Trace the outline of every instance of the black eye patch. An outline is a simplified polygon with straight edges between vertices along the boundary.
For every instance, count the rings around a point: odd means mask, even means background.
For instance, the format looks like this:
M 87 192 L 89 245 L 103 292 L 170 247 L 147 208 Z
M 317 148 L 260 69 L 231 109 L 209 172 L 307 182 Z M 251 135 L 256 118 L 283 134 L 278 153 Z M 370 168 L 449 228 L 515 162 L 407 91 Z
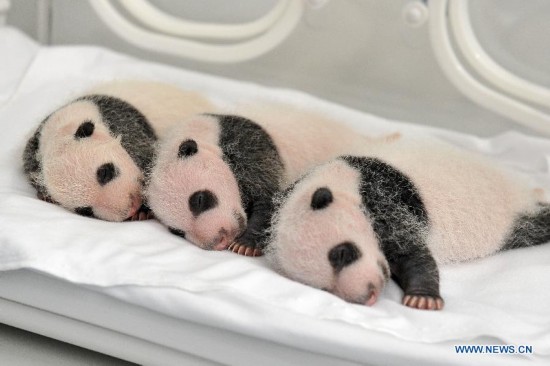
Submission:
M 198 147 L 197 143 L 193 140 L 189 139 L 184 141 L 180 144 L 178 152 L 178 156 L 179 158 L 183 158 L 191 156 L 198 152 Z
M 311 208 L 314 210 L 322 209 L 328 206 L 333 201 L 333 197 L 332 193 L 328 188 L 324 187 L 317 189 L 312 196 L 311 204 Z
M 216 196 L 212 192 L 207 190 L 199 191 L 192 194 L 189 199 L 189 207 L 191 211 L 195 217 L 199 216 L 202 213 L 217 206 L 218 202 Z
M 84 207 L 80 207 L 73 209 L 75 210 L 73 211 L 79 215 L 87 217 L 94 217 L 94 215 L 92 207 L 88 206 Z
M 91 136 L 93 134 L 95 126 L 94 125 L 90 120 L 86 120 L 88 121 L 83 122 L 78 128 L 73 136 L 77 139 L 84 138 Z
M 361 253 L 358 247 L 354 243 L 350 242 L 344 242 L 337 245 L 330 250 L 328 254 L 328 259 L 331 265 L 336 273 L 340 272 L 343 268 L 351 264 L 357 260 L 361 257 Z
M 170 232 L 171 233 L 184 239 L 186 238 L 186 234 L 185 231 L 177 229 L 170 227 L 168 229 Z
M 97 169 L 96 176 L 98 183 L 103 186 L 118 176 L 118 171 L 114 165 L 113 163 L 107 163 L 102 165 Z

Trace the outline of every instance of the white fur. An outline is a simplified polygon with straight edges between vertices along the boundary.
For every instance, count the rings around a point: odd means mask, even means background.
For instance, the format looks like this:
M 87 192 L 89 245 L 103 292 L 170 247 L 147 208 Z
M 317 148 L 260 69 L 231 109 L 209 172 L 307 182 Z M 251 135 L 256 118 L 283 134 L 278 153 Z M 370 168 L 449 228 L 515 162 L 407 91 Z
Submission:
M 206 98 L 197 92 L 183 90 L 172 85 L 164 83 L 151 81 L 127 80 L 122 80 L 102 84 L 91 89 L 85 94 L 98 94 L 107 95 L 119 98 L 129 103 L 139 110 L 147 119 L 159 137 L 163 136 L 174 124 L 178 123 L 195 114 L 215 111 L 216 107 Z
M 261 104 L 257 105 L 246 104 L 237 107 L 233 113 L 249 118 L 264 128 L 273 139 L 277 147 L 285 166 L 284 187 L 294 181 L 311 167 L 341 155 L 369 151 L 374 146 L 395 140 L 400 135 L 392 134 L 376 138 L 366 136 L 349 127 L 314 112 L 278 104 Z
M 393 150 L 382 146 L 372 154 L 401 171 L 410 178 L 419 191 L 429 216 L 431 224 L 431 229 L 428 238 L 428 245 L 437 262 L 442 263 L 465 261 L 490 255 L 498 251 L 512 228 L 514 220 L 518 214 L 532 212 L 539 201 L 539 196 L 524 176 L 506 170 L 495 162 L 483 157 L 434 140 L 403 140 L 395 144 Z
M 222 151 L 218 145 L 219 127 L 217 119 L 213 117 L 199 115 L 191 118 L 179 125 L 175 126 L 163 141 L 159 149 L 156 163 L 152 171 L 147 190 L 148 203 L 158 219 L 169 227 L 185 231 L 187 239 L 205 249 L 214 249 L 222 240 L 229 241 L 228 237 L 219 236 L 221 231 L 226 231 L 232 240 L 240 233 L 239 226 L 236 216 L 240 215 L 245 220 L 246 216 L 241 205 L 241 199 L 237 183 L 229 167 L 223 160 Z M 209 190 L 216 193 L 218 201 L 218 206 L 201 214 L 198 218 L 194 218 L 189 208 L 189 197 L 195 192 L 201 190 Z M 188 139 L 196 140 L 198 147 L 198 152 L 192 156 L 184 158 L 178 158 L 178 150 L 181 142 Z
M 236 179 L 223 159 L 218 143 L 219 132 L 212 117 L 197 116 L 191 118 L 169 131 L 168 136 L 161 141 L 161 146 L 157 161 L 151 175 L 151 181 L 147 191 L 147 196 L 150 206 L 158 219 L 170 227 L 185 231 L 189 240 L 204 249 L 225 248 L 214 244 L 220 239 L 219 233 L 223 231 L 233 233 L 225 239 L 231 243 L 240 232 L 235 217 L 244 213 Z M 376 142 L 387 142 L 397 136 L 392 134 L 390 139 L 385 137 L 378 140 L 370 139 L 343 125 L 314 113 L 281 105 L 254 105 L 246 104 L 225 113 L 247 117 L 262 127 L 272 138 L 284 164 L 285 170 L 281 188 L 294 181 L 299 175 L 316 164 L 344 153 L 359 150 L 363 151 Z M 209 219 L 193 218 L 187 203 L 190 195 L 200 188 L 212 190 L 218 197 L 219 206 L 207 212 Z M 188 159 L 178 159 L 177 154 L 178 144 L 187 139 L 194 139 L 199 145 L 199 154 Z M 262 189 L 260 176 L 258 177 L 256 189 Z
M 535 190 L 526 180 L 503 169 L 489 159 L 431 140 L 410 140 L 404 139 L 389 145 L 379 145 L 364 155 L 378 158 L 404 173 L 411 180 L 418 190 L 427 210 L 430 226 L 426 235 L 428 247 L 438 264 L 471 260 L 493 254 L 499 250 L 512 229 L 514 220 L 519 214 L 533 212 L 541 195 L 540 189 Z M 369 219 L 362 208 L 359 190 L 359 173 L 340 159 L 315 167 L 301 180 L 284 200 L 273 219 L 271 240 L 266 254 L 269 262 L 280 272 L 291 278 L 318 288 L 324 288 L 349 301 L 358 302 L 370 282 L 374 284 L 378 295 L 383 283 L 376 280 L 386 262 L 381 260 L 381 254 Z M 328 260 L 328 251 L 343 241 L 350 241 L 356 244 L 363 254 L 360 259 L 342 270 L 340 274 L 334 273 Z M 312 210 L 310 205 L 313 192 L 320 187 L 328 187 L 332 192 L 335 201 L 322 210 Z
M 366 218 L 361 206 L 362 200 L 358 188 L 360 176 L 358 172 L 341 161 L 337 160 L 321 166 L 309 174 L 305 180 L 299 182 L 276 214 L 273 220 L 272 237 L 266 253 L 268 261 L 280 272 L 288 277 L 318 288 L 323 288 L 350 301 L 363 303 L 367 301 L 368 283 L 375 285 L 375 296 L 379 294 L 384 284 L 384 277 L 378 262 L 387 268 L 388 264 L 378 245 L 372 226 Z M 336 276 L 328 261 L 328 253 L 335 246 L 344 242 L 352 242 L 359 246 L 363 256 L 354 265 L 344 268 L 340 274 Z M 331 190 L 334 200 L 326 209 L 311 210 L 311 199 L 316 189 L 325 187 Z
M 80 207 L 92 206 L 96 217 L 110 221 L 122 221 L 135 214 L 142 201 L 142 185 L 144 174 L 120 144 L 119 137 L 113 136 L 102 120 L 99 110 L 91 101 L 77 101 L 60 108 L 49 117 L 42 129 L 38 154 L 42 162 L 42 175 L 36 179 L 46 187 L 51 198 L 62 206 L 70 210 Z M 164 135 L 169 127 L 195 113 L 211 111 L 215 109 L 206 99 L 195 93 L 182 91 L 170 85 L 153 82 L 131 81 L 118 81 L 100 85 L 85 94 L 101 94 L 113 96 L 125 101 L 144 114 L 157 135 Z M 119 170 L 119 175 L 104 186 L 99 186 L 95 173 L 100 165 L 112 161 Z M 95 126 L 93 136 L 76 140 L 73 135 L 83 121 L 91 120 Z

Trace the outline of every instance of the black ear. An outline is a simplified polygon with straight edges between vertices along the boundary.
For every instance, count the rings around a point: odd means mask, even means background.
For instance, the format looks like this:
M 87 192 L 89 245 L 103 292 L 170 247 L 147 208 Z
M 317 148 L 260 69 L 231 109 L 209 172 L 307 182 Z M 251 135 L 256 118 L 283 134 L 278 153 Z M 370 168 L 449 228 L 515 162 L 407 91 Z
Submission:
M 93 134 L 95 126 L 94 125 L 91 121 L 87 120 L 88 121 L 83 122 L 78 128 L 73 136 L 77 139 L 84 138 L 91 136 Z
M 75 208 L 74 212 L 82 216 L 89 217 L 94 217 L 94 215 L 92 207 L 88 206 L 84 206 L 86 207 L 81 207 Z
M 171 233 L 184 239 L 186 238 L 186 234 L 185 231 L 178 229 L 170 227 L 168 227 L 168 229 Z
M 182 142 L 179 147 L 178 156 L 179 158 L 183 158 L 194 155 L 196 152 L 197 154 L 198 148 L 197 144 L 193 139 L 189 139 Z
M 331 192 L 328 188 L 324 187 L 317 189 L 312 196 L 311 204 L 311 208 L 314 210 L 322 209 L 328 206 L 333 200 L 333 196 Z

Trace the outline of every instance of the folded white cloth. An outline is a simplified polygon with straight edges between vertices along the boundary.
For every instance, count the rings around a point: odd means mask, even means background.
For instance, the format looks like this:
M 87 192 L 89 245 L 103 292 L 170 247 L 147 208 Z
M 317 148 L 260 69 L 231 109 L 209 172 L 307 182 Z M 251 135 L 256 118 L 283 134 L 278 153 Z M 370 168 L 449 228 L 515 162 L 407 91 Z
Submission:
M 172 235 L 156 221 L 115 223 L 80 217 L 57 206 L 38 200 L 22 172 L 21 153 L 29 134 L 46 115 L 78 93 L 99 81 L 115 78 L 140 78 L 172 82 L 183 88 L 200 91 L 224 104 L 261 99 L 295 104 L 331 116 L 369 135 L 398 131 L 438 136 L 456 145 L 492 156 L 506 164 L 531 176 L 543 187 L 550 188 L 548 166 L 550 155 L 550 140 L 510 132 L 488 139 L 393 121 L 359 112 L 295 91 L 269 88 L 141 61 L 102 49 L 90 47 L 39 47 L 16 31 L 0 27 L 0 270 L 29 268 L 73 282 L 100 287 L 114 296 L 178 317 L 190 317 L 197 322 L 231 329 L 278 342 L 349 358 L 351 349 L 358 360 L 367 360 L 368 354 L 361 349 L 366 340 L 362 336 L 367 328 L 413 342 L 454 342 L 458 344 L 484 337 L 515 345 L 531 345 L 536 356 L 549 360 L 550 350 L 550 245 L 512 251 L 471 263 L 441 268 L 441 291 L 447 305 L 441 312 L 416 311 L 400 305 L 400 289 L 391 283 L 373 307 L 350 304 L 330 294 L 288 280 L 274 273 L 261 258 L 246 258 L 227 252 L 209 252 L 201 250 Z

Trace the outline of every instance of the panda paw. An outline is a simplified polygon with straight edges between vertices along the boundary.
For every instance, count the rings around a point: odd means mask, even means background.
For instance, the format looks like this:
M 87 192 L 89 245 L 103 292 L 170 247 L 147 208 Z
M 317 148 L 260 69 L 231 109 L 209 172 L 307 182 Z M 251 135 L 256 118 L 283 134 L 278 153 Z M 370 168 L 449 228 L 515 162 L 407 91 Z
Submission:
M 443 309 L 444 304 L 444 300 L 440 297 L 436 295 L 424 295 L 410 294 L 406 294 L 403 298 L 402 303 L 406 306 L 417 309 L 424 310 L 439 310 Z
M 154 215 L 152 211 L 148 208 L 142 206 L 134 215 L 130 217 L 127 221 L 142 221 L 152 219 L 154 218 Z
M 251 247 L 237 242 L 233 242 L 228 248 L 228 250 L 232 251 L 234 253 L 241 255 L 252 257 L 262 256 L 263 254 L 261 250 L 257 248 Z

